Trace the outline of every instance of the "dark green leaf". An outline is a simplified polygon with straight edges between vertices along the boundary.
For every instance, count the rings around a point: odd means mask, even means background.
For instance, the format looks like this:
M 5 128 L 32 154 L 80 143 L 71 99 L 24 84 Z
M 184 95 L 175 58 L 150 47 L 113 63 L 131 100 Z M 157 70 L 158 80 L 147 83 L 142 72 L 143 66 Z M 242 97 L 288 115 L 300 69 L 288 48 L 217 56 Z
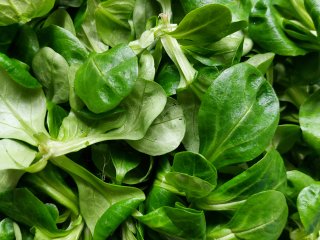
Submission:
M 270 85 L 257 69 L 246 63 L 240 63 L 224 71 L 211 85 L 203 99 L 199 112 L 200 153 L 203 155 L 218 168 L 235 163 L 249 161 L 261 154 L 271 140 L 276 129 L 279 116 L 279 105 L 277 97 Z
M 192 41 L 197 44 L 210 43 L 219 40 L 224 37 L 245 27 L 247 23 L 243 22 L 233 26 L 236 23 L 231 23 L 232 19 L 231 13 L 229 9 L 223 5 L 215 4 L 210 4 L 196 9 L 187 14 L 178 25 L 177 29 L 169 34 L 179 40 L 181 40 L 188 45 L 189 41 Z
M 24 188 L 16 188 L 15 190 L 0 193 L 0 211 L 16 221 L 27 225 L 31 227 L 35 226 L 47 232 L 54 234 L 59 234 L 59 231 L 56 226 L 55 221 L 52 216 L 45 204 L 43 203 L 35 196 L 28 190 Z
M 319 103 L 320 99 L 320 91 L 317 91 L 309 97 L 302 105 L 300 109 L 299 116 L 300 125 L 305 141 L 312 147 L 318 151 L 320 151 L 320 134 L 319 130 L 320 122 L 320 107 Z
M 203 199 L 200 199 L 197 203 L 198 206 L 204 209 L 221 210 L 225 208 L 233 207 L 232 202 L 236 208 L 237 206 L 237 202 L 241 203 L 241 201 L 248 198 L 253 194 L 268 190 L 276 190 L 284 192 L 286 187 L 286 172 L 283 161 L 279 153 L 275 150 L 270 150 L 262 159 L 245 171 L 226 182 L 213 191 L 211 194 Z
M 7 55 L 0 53 L 0 69 L 1 71 L 5 71 L 10 77 L 12 79 L 17 83 L 26 88 L 34 89 L 37 88 L 41 88 L 41 86 L 39 82 L 26 70 L 20 62 L 14 59 L 9 58 Z
M 299 47 L 291 40 L 287 37 L 282 27 L 282 22 L 283 18 L 277 9 L 275 4 L 271 1 L 267 0 L 258 0 L 255 5 L 251 12 L 250 19 L 249 30 L 249 34 L 252 39 L 263 48 L 269 51 L 276 53 L 280 55 L 291 56 L 304 55 L 307 51 Z
M 26 63 L 30 66 L 32 62 L 32 59 L 39 49 L 39 44 L 37 36 L 35 31 L 28 25 L 23 25 L 19 30 L 10 49 L 10 51 L 14 57 Z
M 143 216 L 137 216 L 136 218 L 141 222 L 146 225 L 150 228 L 158 232 L 166 237 L 166 238 L 176 240 L 184 239 L 197 240 L 205 239 L 205 235 L 206 227 L 204 213 L 190 208 L 178 207 L 180 208 L 166 207 L 162 207 Z
M 41 29 L 38 35 L 41 48 L 46 46 L 52 48 L 56 52 L 63 56 L 69 65 L 74 64 L 80 64 L 84 62 L 88 56 L 88 52 L 79 40 L 79 39 L 74 36 L 71 32 L 65 29 L 55 25 L 51 25 L 47 27 L 42 29 Z
M 288 209 L 284 195 L 282 193 L 275 191 L 266 191 L 251 196 L 235 213 L 231 220 L 224 226 L 220 226 L 207 234 L 207 240 L 238 239 L 249 239 L 274 240 L 278 239 L 286 224 L 288 213 Z
M 175 154 L 172 167 L 171 172 L 165 175 L 167 182 L 172 185 L 180 191 L 185 193 L 189 199 L 193 198 L 197 198 L 204 197 L 210 193 L 215 187 L 217 183 L 217 174 L 216 170 L 211 163 L 207 161 L 204 157 L 199 154 L 194 153 L 190 152 L 180 152 Z

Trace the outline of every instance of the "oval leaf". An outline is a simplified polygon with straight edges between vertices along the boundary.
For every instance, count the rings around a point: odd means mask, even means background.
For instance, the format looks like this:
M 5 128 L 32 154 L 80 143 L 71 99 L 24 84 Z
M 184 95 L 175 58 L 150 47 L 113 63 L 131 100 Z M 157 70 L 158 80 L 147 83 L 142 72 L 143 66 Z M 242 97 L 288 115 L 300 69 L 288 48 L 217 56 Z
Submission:
M 232 17 L 230 10 L 226 7 L 222 5 L 216 4 L 210 4 L 198 8 L 188 13 L 182 20 L 176 30 L 169 33 L 175 38 L 181 40 L 193 41 L 198 42 L 211 43 L 218 40 L 227 35 L 228 35 L 229 27 L 231 23 Z
M 146 134 L 142 139 L 134 141 L 127 141 L 131 146 L 137 150 L 142 152 L 153 156 L 160 155 L 170 152 L 176 149 L 180 144 L 184 136 L 185 132 L 185 121 L 182 109 L 174 99 L 168 97 L 166 105 L 164 109 L 160 115 L 156 118 L 148 130 Z
M 320 107 L 319 103 L 320 99 L 320 91 L 317 91 L 306 100 L 302 105 L 300 109 L 299 115 L 299 119 L 300 125 L 305 141 L 311 146 L 318 151 L 320 151 L 320 128 L 319 130 L 320 122 Z
M 270 85 L 257 69 L 246 63 L 241 63 L 227 69 L 217 78 L 209 88 L 203 99 L 199 112 L 200 153 L 203 155 L 218 168 L 231 164 L 249 161 L 258 156 L 267 146 L 271 140 L 276 129 L 279 117 L 279 103 L 276 94 Z
M 221 210 L 229 207 L 231 202 L 237 202 L 246 199 L 251 196 L 251 195 L 262 191 L 271 190 L 285 191 L 286 183 L 286 170 L 282 159 L 279 153 L 275 150 L 271 150 L 259 161 L 248 169 L 220 186 L 208 196 L 198 201 L 196 205 L 202 209 L 215 210 Z
M 137 58 L 133 51 L 126 45 L 119 45 L 103 53 L 91 55 L 79 69 L 76 74 L 75 85 L 75 89 L 76 93 L 88 107 L 88 109 L 95 113 L 101 113 L 112 109 L 118 105 L 131 91 L 138 76 L 138 65 Z
M 301 221 L 307 233 L 309 234 L 320 231 L 320 214 L 319 210 L 320 206 L 320 185 L 318 184 L 313 184 L 303 189 L 298 196 L 297 201 L 297 206 Z

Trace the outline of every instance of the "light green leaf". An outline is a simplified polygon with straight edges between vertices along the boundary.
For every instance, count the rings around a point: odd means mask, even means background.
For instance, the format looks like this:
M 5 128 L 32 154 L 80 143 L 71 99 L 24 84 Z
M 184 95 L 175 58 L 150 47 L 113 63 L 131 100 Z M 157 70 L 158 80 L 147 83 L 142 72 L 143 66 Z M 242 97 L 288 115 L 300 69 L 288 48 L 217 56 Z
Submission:
M 320 214 L 318 210 L 320 206 L 320 185 L 318 184 L 313 184 L 303 189 L 299 194 L 297 200 L 297 206 L 301 221 L 304 227 L 306 232 L 309 234 L 314 233 L 318 233 L 320 229 Z
M 40 17 L 46 14 L 53 8 L 55 1 L 53 0 L 36 0 L 31 3 L 27 0 L 14 1 L 8 0 L 2 0 L 1 3 L 0 22 L 0 26 L 4 26 L 9 25 L 15 23 L 24 23 L 28 22 L 33 18 Z
M 168 97 L 166 105 L 161 114 L 156 118 L 147 131 L 145 135 L 142 139 L 133 141 L 127 141 L 131 146 L 141 152 L 148 154 L 152 156 L 161 155 L 172 151 L 176 149 L 180 144 L 184 136 L 185 132 L 185 121 L 182 109 L 178 104 L 177 101 Z
M 23 169 L 29 167 L 33 160 L 35 159 L 36 155 L 36 151 L 33 150 L 27 146 L 19 142 L 13 140 L 7 139 L 3 139 L 1 140 L 0 141 L 0 170 L 13 169 Z
M 38 144 L 38 140 L 36 139 L 35 134 L 42 133 L 46 133 L 44 122 L 46 111 L 46 102 L 45 97 L 41 89 L 27 89 L 14 82 L 5 72 L 1 71 L 0 74 L 0 115 L 0 138 L 11 138 L 21 140 L 35 146 Z
M 129 43 L 132 37 L 132 31 L 130 26 L 129 21 L 132 17 L 135 1 L 133 0 L 110 0 L 100 3 L 95 12 L 95 16 L 97 29 L 99 35 L 104 42 L 108 45 L 112 47 L 122 43 Z
M 69 99 L 69 80 L 68 78 L 69 66 L 67 62 L 61 55 L 57 53 L 49 47 L 44 47 L 38 51 L 38 52 L 34 57 L 32 63 L 32 67 L 33 71 L 44 88 L 46 94 L 46 98 L 56 104 L 67 102 Z

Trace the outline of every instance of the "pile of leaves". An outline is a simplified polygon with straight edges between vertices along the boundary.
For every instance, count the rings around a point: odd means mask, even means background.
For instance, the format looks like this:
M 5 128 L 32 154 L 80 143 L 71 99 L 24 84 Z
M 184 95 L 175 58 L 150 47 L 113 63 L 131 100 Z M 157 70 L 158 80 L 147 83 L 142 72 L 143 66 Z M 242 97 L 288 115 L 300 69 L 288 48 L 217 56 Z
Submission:
M 319 239 L 320 223 L 320 80 L 320 4 L 318 0 L 105 0 L 50 0 L 18 1 L 2 0 L 0 7 L 0 240 L 107 240 L 213 239 L 222 240 L 240 239 L 263 240 L 283 239 L 304 240 Z

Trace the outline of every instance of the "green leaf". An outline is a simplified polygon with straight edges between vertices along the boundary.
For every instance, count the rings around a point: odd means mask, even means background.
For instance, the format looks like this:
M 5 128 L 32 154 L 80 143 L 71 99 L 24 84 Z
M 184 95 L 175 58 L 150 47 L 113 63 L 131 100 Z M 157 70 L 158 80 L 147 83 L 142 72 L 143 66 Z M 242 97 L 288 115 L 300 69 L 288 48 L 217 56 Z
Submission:
M 67 102 L 69 99 L 69 82 L 68 78 L 69 66 L 67 62 L 61 55 L 57 53 L 49 47 L 45 47 L 40 49 L 34 57 L 32 63 L 32 67 L 33 71 L 41 83 L 44 88 L 45 93 L 47 99 L 57 104 Z
M 138 206 L 145 198 L 144 194 L 139 188 L 126 187 L 109 184 L 104 182 L 92 174 L 87 170 L 64 156 L 52 160 L 54 164 L 66 171 L 72 175 L 77 184 L 79 193 L 80 211 L 95 239 L 100 240 L 106 239 Z M 89 201 L 91 204 L 87 205 Z
M 178 93 L 177 97 L 178 101 L 181 106 L 182 107 L 185 118 L 186 124 L 186 131 L 183 139 L 182 142 L 187 151 L 199 152 L 199 141 L 198 118 L 198 114 L 200 106 L 200 101 L 197 97 L 193 92 L 189 90 L 185 90 Z
M 267 72 L 271 65 L 272 65 L 275 54 L 273 53 L 264 53 L 262 54 L 256 54 L 249 58 L 246 62 L 250 64 L 255 67 L 263 74 L 267 73 Z
M 131 20 L 134 8 L 135 0 L 108 0 L 110 1 L 105 1 L 99 4 L 99 5 L 95 12 L 95 16 L 97 29 L 99 35 L 104 42 L 108 45 L 112 47 L 122 43 L 127 43 L 131 40 L 132 36 L 131 31 L 131 27 L 129 24 L 129 20 Z
M 286 187 L 286 172 L 283 161 L 279 153 L 275 150 L 270 150 L 261 160 L 243 172 L 237 175 L 230 180 L 222 184 L 206 197 L 199 200 L 196 204 L 199 208 L 211 210 L 220 210 L 237 207 L 237 205 L 243 203 L 240 201 L 247 199 L 253 194 L 268 190 L 276 190 L 284 192 Z
M 212 84 L 203 98 L 199 113 L 199 121 L 200 153 L 203 155 L 218 168 L 231 164 L 249 161 L 261 154 L 271 140 L 276 129 L 279 117 L 279 105 L 277 97 L 274 91 L 270 85 L 257 69 L 246 63 L 241 63 L 229 68 L 222 73 Z
M 154 4 L 152 0 L 136 0 L 135 2 L 133 14 L 132 19 L 133 17 L 133 22 L 136 35 L 138 39 L 141 35 L 146 29 L 147 22 L 149 18 L 153 16 L 157 16 L 160 11 L 159 12 L 158 5 Z
M 131 141 L 127 141 L 132 147 L 141 152 L 148 154 L 152 156 L 161 155 L 172 151 L 176 149 L 180 144 L 184 136 L 185 132 L 185 121 L 182 109 L 178 104 L 177 101 L 168 97 L 166 105 L 162 112 L 157 117 L 153 122 L 142 139 Z
M 48 139 L 42 143 L 42 149 L 44 149 L 52 156 L 61 156 L 68 153 L 77 151 L 95 143 L 108 140 L 115 140 L 119 139 L 128 140 L 137 140 L 143 138 L 150 126 L 157 116 L 161 113 L 165 106 L 166 100 L 166 96 L 162 88 L 154 82 L 142 80 L 136 81 L 136 83 L 131 93 L 121 104 L 121 105 L 125 111 L 115 112 L 115 114 L 108 115 L 103 119 L 98 119 L 94 121 L 90 120 L 80 119 L 72 112 L 62 122 L 57 140 Z
M 180 77 L 178 69 L 176 68 L 174 64 L 165 64 L 158 73 L 157 77 L 156 77 L 155 81 L 160 84 L 165 91 L 168 96 L 170 96 L 176 94 L 176 91 L 178 87 L 180 81 Z
M 77 35 L 81 42 L 89 49 L 94 51 L 98 53 L 106 51 L 109 47 L 107 45 L 103 43 L 98 34 L 96 24 L 95 17 L 95 11 L 100 2 L 99 0 L 88 0 L 87 2 L 86 9 L 83 11 L 85 12 L 79 11 L 74 21 L 76 29 Z
M 320 107 L 318 103 L 319 103 L 320 99 L 320 91 L 318 90 L 313 94 L 304 102 L 300 108 L 299 117 L 300 125 L 304 139 L 309 145 L 318 151 L 320 151 L 320 134 L 319 130 L 320 120 Z
M 296 170 L 290 170 L 292 171 L 287 171 L 287 187 L 285 192 L 287 199 L 291 201 L 291 204 L 296 205 L 296 201 L 298 196 L 302 189 L 306 188 L 312 184 L 316 183 L 316 182 L 313 178 L 306 174 L 300 171 Z
M 10 77 L 12 79 L 17 83 L 26 88 L 34 89 L 39 88 L 41 88 L 41 86 L 37 80 L 23 67 L 20 62 L 14 59 L 9 58 L 8 56 L 2 53 L 0 53 L 0 69 L 3 73 L 5 71 Z
M 249 36 L 261 47 L 268 51 L 273 52 L 277 54 L 287 56 L 291 56 L 304 55 L 307 51 L 297 46 L 295 42 L 289 39 L 286 35 L 282 27 L 283 17 L 277 9 L 277 4 L 271 1 L 267 0 L 260 0 L 255 3 L 254 7 L 251 12 L 250 18 L 249 31 Z
M 29 189 L 33 189 L 37 193 L 41 192 L 53 199 L 58 203 L 64 206 L 72 211 L 75 215 L 79 215 L 78 199 L 76 195 L 71 188 L 67 185 L 66 181 L 63 176 L 59 169 L 51 164 L 47 164 L 45 169 L 39 172 L 30 174 L 25 174 L 21 180 L 23 182 L 24 182 Z
M 1 139 L 0 142 L 0 170 L 13 169 L 22 170 L 30 166 L 31 162 L 32 163 L 36 156 L 36 151 L 33 150 L 27 146 L 20 142 L 8 139 Z
M 319 36 L 320 30 L 320 5 L 319 1 L 315 0 L 305 0 L 304 3 L 304 5 L 307 11 L 310 15 L 312 19 L 318 34 Z
M 7 53 L 7 51 L 11 44 L 14 40 L 14 38 L 16 35 L 19 29 L 19 24 L 11 24 L 13 25 L 5 26 L 0 26 L 0 30 L 2 34 L 1 33 L 0 40 L 0 51 L 3 53 Z
M 35 134 L 42 133 L 46 133 L 44 126 L 44 122 L 46 111 L 46 103 L 44 95 L 41 89 L 28 89 L 21 86 L 12 80 L 8 74 L 4 72 L 0 72 L 0 110 L 0 138 L 11 138 L 21 140 L 33 145 L 37 145 L 38 140 L 35 138 Z
M 304 227 L 306 232 L 309 234 L 314 233 L 318 233 L 320 229 L 320 215 L 318 210 L 320 205 L 320 185 L 318 184 L 312 184 L 309 186 L 304 188 L 299 194 L 297 200 L 297 207 L 300 217 L 302 223 Z
M 205 233 L 206 229 L 205 218 L 204 213 L 190 208 L 180 207 L 169 207 L 165 206 L 157 209 L 143 216 L 135 216 L 139 221 L 146 225 L 150 228 L 158 232 L 166 237 L 166 239 L 177 239 L 175 240 L 185 239 L 196 240 L 205 239 Z
M 6 218 L 0 221 L 0 239 L 5 240 L 15 240 L 14 223 L 11 219 L 7 218 Z
M 138 77 L 145 80 L 153 81 L 155 76 L 155 72 L 154 59 L 151 53 L 147 52 L 149 51 L 144 51 L 140 56 L 139 62 L 139 66 Z
M 164 91 L 161 86 L 154 82 L 142 80 L 138 80 L 129 96 L 120 104 L 126 109 L 125 114 L 126 119 L 123 125 L 119 128 L 109 132 L 106 136 L 110 139 L 119 139 L 134 140 L 138 140 L 144 137 L 147 131 L 151 125 L 155 120 L 163 111 L 166 105 L 167 99 L 166 95 Z
M 32 59 L 39 49 L 39 43 L 35 30 L 30 26 L 25 24 L 20 28 L 10 49 L 10 52 L 14 58 L 18 59 L 23 62 L 29 65 L 30 66 L 32 62 Z
M 40 17 L 46 14 L 53 8 L 55 1 L 53 0 L 36 0 L 31 3 L 33 4 L 30 4 L 30 2 L 26 0 L 17 1 L 13 2 L 9 0 L 5 0 L 1 2 L 0 22 L 0 26 L 4 26 L 9 25 L 15 23 L 24 23 L 28 22 L 33 18 Z
M 179 40 L 183 40 L 182 44 L 186 43 L 188 45 L 192 41 L 197 44 L 202 44 L 211 43 L 217 41 L 226 36 L 232 33 L 237 31 L 246 26 L 245 21 L 238 26 L 233 29 L 233 25 L 231 24 L 232 18 L 230 10 L 226 7 L 222 5 L 216 4 L 210 4 L 196 9 L 188 13 L 182 20 L 179 24 L 176 30 L 170 33 L 170 35 Z
M 48 16 L 43 25 L 43 28 L 47 27 L 51 25 L 55 25 L 65 29 L 76 35 L 76 32 L 71 17 L 66 10 L 62 8 L 58 8 L 58 9 Z
M 199 154 L 194 153 L 190 152 L 180 152 L 175 154 L 171 171 L 165 175 L 167 182 L 172 185 L 180 191 L 186 193 L 186 195 L 189 199 L 205 197 L 207 195 L 214 189 L 217 183 L 217 174 L 216 170 L 211 163 L 207 161 L 204 157 Z
M 67 112 L 61 107 L 51 102 L 47 102 L 47 107 L 48 111 L 47 116 L 47 123 L 50 136 L 56 139 L 58 137 L 60 129 L 61 126 L 64 118 L 67 117 Z
M 92 159 L 94 163 L 104 176 L 111 178 L 114 183 L 121 185 L 122 183 L 127 184 L 137 184 L 144 181 L 148 176 L 150 172 L 152 165 L 152 161 L 146 156 L 134 150 L 124 142 L 111 141 L 106 144 L 100 144 L 92 146 Z
M 59 235 L 59 231 L 56 226 L 55 221 L 46 205 L 42 202 L 28 190 L 24 188 L 17 188 L 13 190 L 0 193 L 0 211 L 14 220 L 22 223 L 28 226 L 32 227 L 34 226 L 40 229 L 53 235 Z
M 92 54 L 77 71 L 75 81 L 75 89 L 76 93 L 91 111 L 95 113 L 100 113 L 108 111 L 116 107 L 132 90 L 138 76 L 138 65 L 137 58 L 133 51 L 126 45 L 119 45 L 103 53 Z
M 40 30 L 38 34 L 40 44 L 41 48 L 46 46 L 52 48 L 56 52 L 63 56 L 69 65 L 74 64 L 82 64 L 86 60 L 88 56 L 88 52 L 82 44 L 77 37 L 76 37 L 69 31 L 61 27 L 55 25 L 51 25 L 47 27 Z
M 301 130 L 299 126 L 298 125 L 288 124 L 283 124 L 285 125 L 280 125 L 278 126 L 274 137 L 272 141 L 273 146 L 281 153 L 285 153 L 289 151 L 300 138 L 301 136 Z
M 288 209 L 284 195 L 281 193 L 276 191 L 270 190 L 253 195 L 237 210 L 231 220 L 226 225 L 218 227 L 207 233 L 207 240 L 240 239 L 259 239 L 263 240 L 278 239 L 284 228 L 287 220 L 288 213 Z

